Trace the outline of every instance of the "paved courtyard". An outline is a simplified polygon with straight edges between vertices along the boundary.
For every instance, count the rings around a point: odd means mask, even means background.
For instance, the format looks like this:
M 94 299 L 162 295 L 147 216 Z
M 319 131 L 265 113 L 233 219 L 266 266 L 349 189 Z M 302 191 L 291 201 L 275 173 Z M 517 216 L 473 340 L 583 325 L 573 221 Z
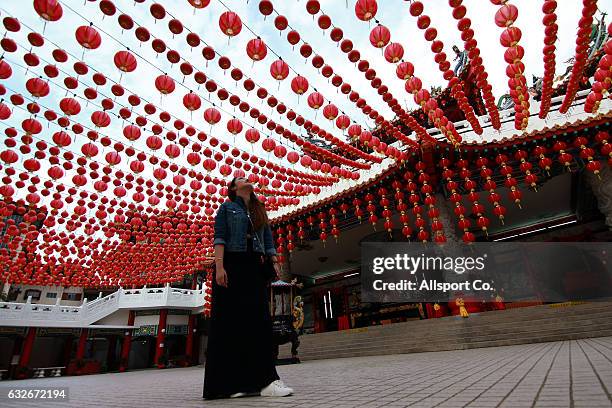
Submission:
M 282 379 L 296 390 L 295 396 L 280 398 L 253 397 L 228 400 L 205 401 L 200 398 L 203 379 L 203 367 L 177 369 L 136 371 L 120 374 L 110 374 L 5 382 L 0 383 L 0 388 L 19 387 L 69 387 L 70 401 L 58 403 L 0 400 L 1 407 L 40 407 L 45 405 L 68 407 L 357 407 L 532 407 L 612 407 L 612 337 L 583 340 L 442 352 L 312 361 L 296 365 L 277 367 Z

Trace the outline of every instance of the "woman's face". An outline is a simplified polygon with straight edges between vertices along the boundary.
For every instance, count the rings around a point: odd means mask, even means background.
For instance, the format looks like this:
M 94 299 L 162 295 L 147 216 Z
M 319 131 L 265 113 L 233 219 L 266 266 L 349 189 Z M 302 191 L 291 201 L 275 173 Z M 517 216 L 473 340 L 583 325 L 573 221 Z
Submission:
M 242 192 L 250 193 L 253 192 L 253 185 L 245 178 L 240 177 L 235 180 L 235 182 L 234 186 L 237 193 Z

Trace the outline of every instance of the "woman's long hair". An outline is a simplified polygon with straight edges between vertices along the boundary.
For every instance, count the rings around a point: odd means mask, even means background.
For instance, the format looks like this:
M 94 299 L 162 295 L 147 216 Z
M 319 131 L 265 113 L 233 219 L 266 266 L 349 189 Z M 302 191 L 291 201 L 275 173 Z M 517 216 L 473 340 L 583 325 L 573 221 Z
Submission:
M 261 202 L 257 197 L 254 192 L 251 192 L 249 201 L 248 210 L 251 215 L 253 223 L 254 228 L 258 230 L 262 227 L 268 224 L 268 218 L 264 203 Z M 236 180 L 239 178 L 234 178 L 231 182 L 228 188 L 228 197 L 231 201 L 235 201 L 237 196 L 235 187 Z

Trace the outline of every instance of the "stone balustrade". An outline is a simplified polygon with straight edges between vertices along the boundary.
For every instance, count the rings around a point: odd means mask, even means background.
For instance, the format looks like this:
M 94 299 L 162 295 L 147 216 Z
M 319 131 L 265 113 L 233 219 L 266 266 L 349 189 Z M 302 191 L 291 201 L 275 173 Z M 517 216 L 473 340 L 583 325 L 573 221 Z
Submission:
M 120 289 L 106 296 L 100 296 L 92 301 L 84 300 L 82 306 L 63 306 L 59 304 L 60 300 L 54 305 L 33 304 L 30 299 L 25 303 L 0 302 L 0 326 L 41 327 L 86 327 L 121 309 L 135 310 L 142 309 L 158 309 L 162 308 L 187 309 L 197 312 L 203 310 L 204 302 L 205 288 L 201 287 L 197 289 L 183 289 L 167 286 L 159 288 Z

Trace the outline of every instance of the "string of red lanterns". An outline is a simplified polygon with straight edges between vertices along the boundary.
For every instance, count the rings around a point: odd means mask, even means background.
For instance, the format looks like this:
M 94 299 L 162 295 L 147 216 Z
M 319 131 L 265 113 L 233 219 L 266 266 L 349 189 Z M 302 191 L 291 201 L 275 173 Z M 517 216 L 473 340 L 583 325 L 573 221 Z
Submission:
M 571 106 L 574 100 L 580 84 L 583 80 L 583 74 L 587 59 L 588 59 L 589 41 L 592 30 L 593 17 L 597 9 L 597 0 L 583 0 L 582 16 L 579 22 L 579 27 L 576 39 L 576 51 L 569 81 L 568 80 L 565 96 L 559 110 L 560 113 L 566 113 Z
M 343 29 L 335 27 L 331 30 L 329 38 L 334 42 L 338 44 L 342 52 L 346 53 L 350 62 L 357 63 L 358 70 L 362 72 L 371 85 L 395 113 L 422 138 L 435 143 L 435 139 L 430 138 L 425 129 L 406 113 L 398 102 L 389 91 L 388 87 L 376 76 L 375 70 L 371 69 L 367 60 L 361 58 L 359 51 L 354 49 L 352 40 L 344 37 Z M 389 123 L 362 98 L 356 91 L 352 90 L 350 84 L 344 82 L 338 74 L 334 75 L 334 68 L 330 65 L 325 63 L 322 57 L 315 54 L 311 62 L 315 68 L 321 68 L 320 74 L 327 78 L 333 77 L 332 84 L 340 89 L 344 94 L 348 94 L 349 100 L 353 103 L 378 124 L 383 131 L 410 147 L 419 147 L 416 143 L 401 133 L 400 128 Z M 306 59 L 313 54 L 312 47 L 300 37 L 296 30 L 291 29 L 287 37 L 289 42 L 295 45 L 302 41 L 300 52 Z M 323 13 L 318 20 L 318 25 L 322 30 L 326 30 L 332 26 L 331 18 Z M 280 31 L 290 27 L 287 18 L 277 13 L 275 24 Z M 315 15 L 322 11 L 320 5 L 314 6 L 308 2 L 305 7 L 310 14 Z M 355 139 L 360 140 L 360 136 L 354 136 Z M 276 12 L 272 8 L 269 13 Z M 395 155 L 396 160 L 401 159 Z M 279 18 L 282 24 L 278 24 Z
M 274 130 L 282 136 L 294 142 L 299 142 L 320 154 L 331 157 L 336 161 L 347 161 L 347 160 L 328 151 L 303 140 L 293 133 L 284 131 L 285 129 L 268 119 L 253 107 L 250 111 L 252 116 L 262 124 L 268 124 L 270 130 Z M 279 104 L 277 99 L 273 95 L 268 98 L 268 104 L 272 107 L 277 106 L 277 109 L 281 114 L 286 112 L 289 120 L 295 120 L 295 123 L 308 129 L 315 126 L 310 121 L 306 121 L 300 116 L 295 118 L 295 114 L 291 117 L 292 110 L 287 111 L 283 103 Z M 343 149 L 348 149 L 350 153 L 363 157 L 371 161 L 376 161 L 379 159 L 364 153 L 354 147 L 341 143 L 338 139 L 325 132 L 325 138 L 337 144 Z M 222 88 L 218 91 L 218 95 L 221 100 L 229 98 L 231 103 L 235 100 L 234 105 L 240 105 L 240 98 L 236 95 L 231 95 Z M 212 47 L 208 46 L 203 48 L 202 53 L 207 60 L 212 60 L 217 53 Z M 216 91 L 217 87 L 215 80 L 206 80 L 206 75 L 202 73 L 203 78 L 201 78 L 206 84 L 206 88 L 211 92 Z M 225 71 L 231 67 L 231 63 L 228 57 L 220 57 L 219 64 Z M 238 81 L 243 78 L 242 72 L 236 67 L 232 72 L 232 77 Z M 255 87 L 255 83 L 251 80 L 247 78 L 244 83 L 246 89 L 251 90 Z M 268 96 L 268 91 L 260 87 L 257 94 L 262 100 Z M 367 168 L 367 165 L 352 161 L 348 161 L 354 167 L 363 168 Z M 180 62 L 181 58 L 179 53 L 174 51 L 175 57 L 170 61 L 176 63 Z M 163 47 L 159 48 L 159 53 L 166 50 L 165 43 Z M 150 33 L 144 40 L 148 41 L 151 38 Z M 194 40 L 191 40 L 191 44 L 197 45 Z M 155 49 L 155 39 L 153 45 Z M 189 62 L 185 61 L 182 65 Z M 196 34 L 190 31 L 190 34 Z M 170 59 L 170 51 L 168 54 Z
M 612 39 L 609 39 L 603 47 L 603 52 L 605 53 L 600 60 L 596 71 L 594 75 L 594 82 L 591 88 L 591 92 L 587 97 L 584 107 L 585 112 L 590 113 L 597 112 L 602 101 L 606 95 L 610 96 L 610 87 L 612 83 Z M 612 24 L 610 24 L 607 29 L 609 37 L 612 37 Z
M 480 136 L 484 131 L 475 115 L 474 110 L 467 99 L 460 80 L 450 68 L 450 62 L 447 60 L 446 55 L 443 51 L 444 46 L 443 42 L 437 39 L 437 30 L 431 26 L 430 18 L 422 12 L 424 11 L 423 3 L 418 0 L 410 4 L 410 9 L 411 15 L 418 18 L 417 24 L 418 28 L 424 31 L 424 36 L 426 41 L 431 42 L 431 49 L 435 56 L 435 61 L 443 75 L 444 79 L 448 81 L 448 85 L 451 89 L 451 94 L 457 101 L 460 108 L 464 113 L 466 119 L 470 124 L 474 132 Z M 471 33 L 470 32 L 471 20 L 464 18 L 459 25 L 463 33 Z M 469 38 L 469 34 L 463 35 Z M 385 49 L 386 53 L 390 46 Z
M 492 91 L 492 87 L 488 81 L 488 74 L 483 66 L 483 62 L 473 28 L 471 30 L 471 24 L 466 24 L 470 21 L 467 15 L 467 9 L 462 0 L 449 0 L 449 4 L 453 9 L 452 15 L 458 22 L 457 28 L 461 31 L 465 50 L 468 51 L 469 63 L 472 69 L 476 74 L 478 88 L 481 89 L 486 108 L 489 114 L 493 128 L 497 130 L 501 129 L 501 124 L 499 112 Z
M 510 95 L 514 101 L 515 117 L 515 128 L 518 130 L 523 130 L 527 128 L 530 116 L 529 107 L 529 95 L 526 80 L 524 75 L 525 67 L 521 60 L 525 50 L 520 49 L 519 42 L 522 37 L 522 31 L 514 25 L 518 17 L 518 8 L 507 1 L 509 0 L 490 0 L 495 5 L 501 6 L 496 13 L 495 18 L 495 24 L 504 29 L 500 37 L 500 44 L 505 47 L 507 55 L 512 57 L 506 59 L 513 61 L 507 65 L 506 74 L 509 79 L 508 83 L 510 90 Z
M 543 23 L 545 26 L 545 33 L 543 55 L 544 53 L 544 72 L 542 80 L 542 92 L 539 116 L 542 119 L 546 118 L 549 112 L 553 90 L 552 89 L 555 74 L 556 62 L 556 58 L 555 54 L 558 28 L 556 11 L 557 3 L 555 0 L 545 0 L 542 9 L 544 14 Z

